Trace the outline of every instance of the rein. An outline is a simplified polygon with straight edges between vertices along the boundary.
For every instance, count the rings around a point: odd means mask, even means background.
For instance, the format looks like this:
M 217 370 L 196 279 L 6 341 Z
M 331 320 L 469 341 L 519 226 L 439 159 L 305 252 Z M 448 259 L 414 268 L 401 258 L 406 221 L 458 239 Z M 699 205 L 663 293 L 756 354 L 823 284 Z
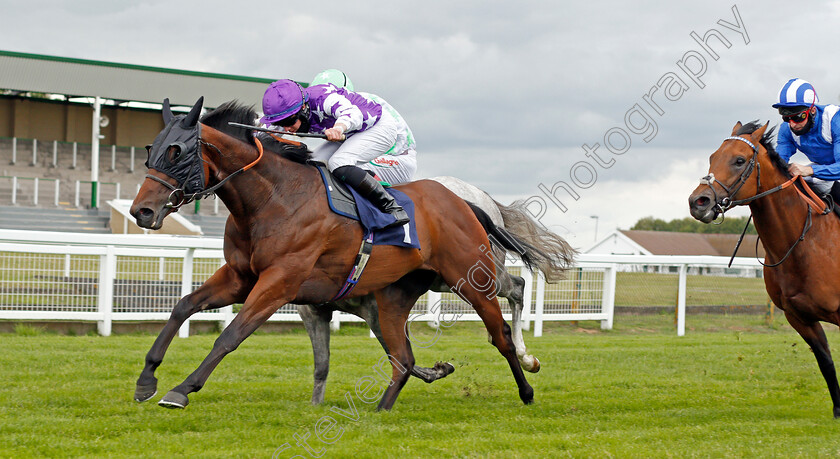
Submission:
M 246 171 L 254 166 L 260 161 L 263 156 L 264 150 L 262 144 L 257 137 L 254 137 L 255 142 L 259 155 L 254 161 L 232 173 L 220 181 L 216 185 L 198 192 L 187 195 L 183 190 L 183 183 L 176 187 L 164 180 L 149 174 L 145 176 L 163 185 L 172 190 L 168 198 L 165 207 L 176 209 L 195 200 L 199 200 L 212 194 L 229 180 L 237 175 Z M 211 143 L 205 141 L 199 137 L 199 143 L 212 148 L 221 155 L 220 149 Z M 200 148 L 197 154 L 202 162 L 204 159 L 202 158 Z M 188 176 L 184 183 L 190 178 Z
M 775 187 L 745 199 L 733 200 L 731 197 L 738 192 L 755 169 L 757 174 L 757 182 L 756 189 L 760 188 L 760 165 L 757 161 L 758 147 L 744 137 L 736 136 L 731 136 L 724 139 L 742 141 L 751 147 L 753 154 L 748 166 L 741 175 L 732 190 L 714 177 L 713 173 L 701 178 L 700 182 L 710 187 L 715 199 L 715 210 L 725 217 L 725 212 L 735 206 L 751 203 L 756 200 L 787 188 L 799 182 L 800 186 L 793 186 L 797 193 L 805 202 L 807 206 L 807 217 L 801 235 L 790 247 L 780 261 L 770 264 L 766 264 L 758 258 L 759 263 L 766 267 L 776 267 L 785 261 L 790 255 L 799 242 L 803 241 L 812 224 L 812 207 L 820 210 L 820 214 L 824 215 L 832 211 L 832 206 L 827 205 L 822 199 L 818 197 L 804 181 L 804 177 L 797 175 Z M 738 240 L 728 265 L 730 267 L 747 231 L 752 218 L 751 214 Z M 729 195 L 718 199 L 713 183 L 718 183 Z M 756 255 L 758 252 L 758 244 L 761 237 L 756 237 Z

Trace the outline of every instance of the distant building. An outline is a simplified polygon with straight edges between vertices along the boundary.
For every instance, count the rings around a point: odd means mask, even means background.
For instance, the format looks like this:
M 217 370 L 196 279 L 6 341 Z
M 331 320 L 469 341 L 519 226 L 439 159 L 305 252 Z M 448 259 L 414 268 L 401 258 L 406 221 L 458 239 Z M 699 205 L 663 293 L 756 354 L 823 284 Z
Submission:
M 723 256 L 728 257 L 732 255 L 740 234 L 710 234 L 675 232 L 630 230 L 616 230 L 588 249 L 584 253 L 627 255 L 681 255 L 690 256 L 694 255 Z M 765 253 L 757 235 L 746 235 L 738 251 L 737 256 L 764 259 Z M 722 274 L 749 277 L 761 277 L 761 269 L 697 268 L 690 268 L 690 274 Z M 652 265 L 641 268 L 649 272 L 675 272 L 675 268 Z

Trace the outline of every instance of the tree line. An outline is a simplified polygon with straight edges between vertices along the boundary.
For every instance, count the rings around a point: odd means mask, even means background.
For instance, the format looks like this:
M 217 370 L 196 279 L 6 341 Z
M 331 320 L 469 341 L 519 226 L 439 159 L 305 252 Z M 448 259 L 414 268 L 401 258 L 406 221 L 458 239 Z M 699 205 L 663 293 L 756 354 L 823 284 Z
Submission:
M 726 217 L 721 224 L 704 224 L 691 217 L 667 221 L 649 216 L 639 220 L 629 229 L 634 230 L 663 231 L 714 234 L 740 234 L 743 230 L 746 223 L 749 217 Z M 751 221 L 746 234 L 756 234 L 754 226 Z

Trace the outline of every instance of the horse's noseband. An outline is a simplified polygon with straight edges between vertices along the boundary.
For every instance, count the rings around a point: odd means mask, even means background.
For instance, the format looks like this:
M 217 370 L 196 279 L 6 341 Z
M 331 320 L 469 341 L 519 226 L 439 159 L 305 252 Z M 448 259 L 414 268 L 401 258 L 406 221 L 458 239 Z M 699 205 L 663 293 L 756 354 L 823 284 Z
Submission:
M 723 140 L 736 140 L 744 142 L 752 148 L 753 154 L 747 166 L 740 176 L 737 182 L 729 188 L 717 179 L 712 172 L 700 179 L 701 184 L 709 186 L 713 193 L 715 202 L 714 209 L 716 214 L 723 215 L 728 210 L 734 206 L 750 202 L 759 196 L 740 200 L 733 200 L 733 197 L 740 189 L 744 185 L 754 169 L 757 171 L 757 190 L 760 185 L 760 166 L 757 162 L 758 149 L 757 146 L 745 138 L 738 136 L 730 136 Z M 727 196 L 718 198 L 714 185 L 716 183 L 727 192 Z

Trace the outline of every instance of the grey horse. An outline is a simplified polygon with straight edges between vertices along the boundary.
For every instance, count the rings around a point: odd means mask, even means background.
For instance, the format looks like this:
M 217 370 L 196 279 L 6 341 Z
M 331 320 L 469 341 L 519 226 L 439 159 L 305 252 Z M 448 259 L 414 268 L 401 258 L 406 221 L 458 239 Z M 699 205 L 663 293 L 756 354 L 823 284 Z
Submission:
M 500 228 L 506 228 L 519 236 L 523 236 L 525 241 L 548 255 L 539 267 L 548 281 L 555 281 L 561 279 L 565 270 L 572 264 L 576 251 L 562 238 L 546 230 L 531 218 L 520 201 L 508 207 L 497 202 L 484 191 L 459 179 L 452 177 L 435 177 L 430 179 L 441 183 L 461 198 L 477 206 L 489 215 L 494 224 Z M 329 371 L 330 347 L 330 321 L 335 310 L 355 315 L 363 319 L 379 341 L 387 354 L 388 350 L 381 335 L 376 302 L 373 295 L 318 305 L 296 305 L 312 343 L 314 359 L 314 386 L 311 401 L 313 405 L 323 403 L 326 387 L 326 381 Z M 527 352 L 522 333 L 522 318 L 525 281 L 522 277 L 510 274 L 504 267 L 506 251 L 495 243 L 492 248 L 497 273 L 498 295 L 507 299 L 512 312 L 512 336 L 520 363 L 524 370 L 536 373 L 540 368 L 539 360 Z M 455 370 L 449 362 L 437 362 L 434 367 L 428 368 L 415 365 L 412 370 L 412 375 L 428 383 L 447 376 Z M 450 292 L 449 287 L 439 279 L 431 289 L 437 292 Z

